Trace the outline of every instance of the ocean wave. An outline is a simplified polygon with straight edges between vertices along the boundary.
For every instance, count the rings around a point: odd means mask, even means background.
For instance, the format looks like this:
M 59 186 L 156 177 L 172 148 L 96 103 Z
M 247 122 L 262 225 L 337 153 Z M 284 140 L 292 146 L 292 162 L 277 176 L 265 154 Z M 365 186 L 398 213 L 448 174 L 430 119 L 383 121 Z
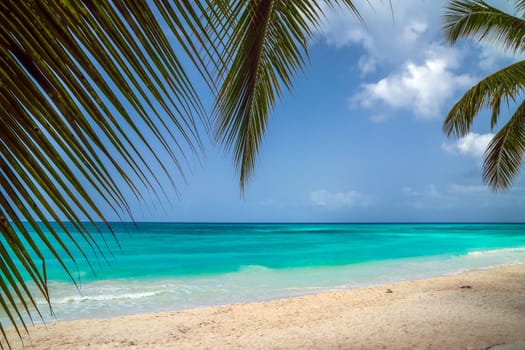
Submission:
M 514 248 L 503 248 L 499 249 L 483 250 L 472 251 L 467 253 L 466 255 L 468 256 L 477 257 L 487 256 L 504 255 L 506 254 L 521 255 L 525 254 L 525 247 L 516 247 Z
M 525 263 L 525 247 L 475 250 L 461 254 L 446 254 L 431 256 L 384 260 L 337 266 L 317 266 L 296 268 L 278 269 L 262 265 L 241 265 L 237 271 L 220 274 L 142 280 L 138 279 L 104 280 L 84 283 L 78 291 L 71 283 L 50 282 L 50 290 L 54 310 L 58 320 L 85 318 L 104 317 L 145 312 L 152 312 L 191 308 L 240 302 L 268 300 L 328 291 L 362 287 L 455 274 L 470 270 L 484 269 L 498 266 Z
M 270 268 L 262 265 L 241 265 L 238 271 L 241 272 L 266 272 L 274 270 Z
M 165 291 L 158 291 L 154 292 L 147 292 L 127 293 L 111 294 L 89 295 L 85 295 L 71 296 L 53 300 L 53 304 L 68 304 L 85 302 L 94 301 L 111 301 L 131 299 L 140 299 L 153 297 L 161 294 Z

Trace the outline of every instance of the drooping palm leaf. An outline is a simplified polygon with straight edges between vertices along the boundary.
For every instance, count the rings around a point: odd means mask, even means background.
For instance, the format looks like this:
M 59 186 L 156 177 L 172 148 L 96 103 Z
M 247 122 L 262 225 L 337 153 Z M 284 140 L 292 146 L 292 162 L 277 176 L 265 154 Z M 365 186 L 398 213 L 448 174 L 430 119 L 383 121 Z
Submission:
M 452 1 L 448 4 L 444 18 L 444 31 L 447 38 L 452 44 L 462 38 L 470 38 L 495 44 L 514 54 L 523 54 L 525 50 L 525 1 L 521 0 L 515 2 L 517 17 L 506 13 L 495 8 L 480 0 L 465 0 L 461 1 Z M 502 103 L 509 105 L 522 100 L 525 87 L 525 61 L 518 61 L 486 77 L 468 91 L 464 95 L 453 107 L 444 121 L 443 128 L 447 134 L 459 137 L 466 135 L 471 128 L 475 117 L 482 108 L 488 108 L 492 110 L 491 129 L 495 127 L 500 115 L 500 108 Z M 524 107 L 522 102 L 510 120 L 502 128 L 491 141 L 485 154 L 483 178 L 494 190 L 499 190 L 509 188 L 513 180 L 520 171 L 524 150 L 525 136 L 523 122 Z
M 83 253 L 74 231 L 99 254 L 104 254 L 93 234 L 81 220 L 107 222 L 92 197 L 98 196 L 119 214 L 129 210 L 122 183 L 139 198 L 145 189 L 156 193 L 158 188 L 158 168 L 171 179 L 175 168 L 181 173 L 185 152 L 200 153 L 197 121 L 206 123 L 202 104 L 179 58 L 180 54 L 188 54 L 210 87 L 214 85 L 211 76 L 199 55 L 196 42 L 204 42 L 192 34 L 203 29 L 199 12 L 186 2 L 171 4 L 159 0 L 152 3 L 117 0 L 110 1 L 27 1 L 5 0 L 0 3 L 0 272 L 0 308 L 13 323 L 26 327 L 22 312 L 30 313 L 30 308 L 39 309 L 20 270 L 24 270 L 44 298 L 49 302 L 43 245 L 67 271 Z M 173 166 L 163 164 L 151 142 L 159 143 L 173 161 Z M 173 47 L 165 34 L 166 27 L 177 34 L 179 46 Z M 169 22 L 160 23 L 158 18 L 169 13 Z M 71 222 L 73 229 L 64 226 L 63 221 Z M 0 323 L 0 329 L 5 338 L 4 325 Z M 58 226 L 51 225 L 49 220 L 56 221 Z M 158 163 L 153 168 L 150 159 Z M 67 234 L 65 240 L 59 230 Z
M 213 40 L 214 45 L 220 43 L 224 45 L 223 56 L 213 59 L 220 59 L 223 65 L 218 65 L 217 77 L 220 87 L 215 106 L 216 136 L 228 150 L 233 149 L 235 163 L 240 172 L 240 187 L 244 188 L 254 169 L 256 158 L 266 127 L 268 117 L 285 89 L 292 89 L 292 79 L 304 68 L 305 60 L 308 56 L 308 41 L 312 35 L 312 30 L 319 25 L 323 15 L 323 2 L 311 0 L 237 0 L 237 1 L 217 1 L 210 11 L 216 31 Z M 325 0 L 324 4 L 330 6 L 345 5 L 359 17 L 356 7 L 348 0 Z
M 178 159 L 185 157 L 183 150 L 199 152 L 198 121 L 206 123 L 199 98 L 178 56 L 183 51 L 214 93 L 216 80 L 221 87 L 216 102 L 218 136 L 229 147 L 235 146 L 235 157 L 241 170 L 241 187 L 245 186 L 253 168 L 268 116 L 284 88 L 291 89 L 293 77 L 303 68 L 307 54 L 307 42 L 322 16 L 322 8 L 317 1 L 258 0 L 173 2 L 154 0 L 150 2 L 115 0 L 109 2 L 56 0 L 47 2 L 6 0 L 0 3 L 0 114 L 1 122 L 0 157 L 0 269 L 4 277 L 0 281 L 0 306 L 13 322 L 23 322 L 21 311 L 36 308 L 36 304 L 19 270 L 20 266 L 31 278 L 42 295 L 49 301 L 44 256 L 37 242 L 41 242 L 67 270 L 66 255 L 73 264 L 81 247 L 61 219 L 72 223 L 74 228 L 95 251 L 100 250 L 91 232 L 80 220 L 106 220 L 92 197 L 97 195 L 117 212 L 129 210 L 122 189 L 122 182 L 139 198 L 144 187 L 156 191 L 157 176 L 147 159 L 154 159 L 166 175 L 171 175 L 171 167 L 162 164 L 151 141 L 158 143 L 171 156 L 178 171 L 183 169 Z M 74 251 L 49 222 L 50 217 L 76 246 Z M 358 13 L 350 0 L 324 0 L 330 6 L 341 4 Z M 171 40 L 166 39 L 165 31 L 170 32 Z
M 525 0 L 516 0 L 515 8 L 518 15 L 521 14 L 522 19 L 525 15 Z
M 476 116 L 482 108 L 488 108 L 492 109 L 491 127 L 495 126 L 498 120 L 500 113 L 500 107 L 502 102 L 508 104 L 518 99 L 525 89 L 525 61 L 519 61 L 496 72 L 483 79 L 465 93 L 459 101 L 452 108 L 445 119 L 443 126 L 444 131 L 449 135 L 454 135 L 458 137 L 465 136 L 469 131 Z
M 525 22 L 522 18 L 513 16 L 502 11 L 480 0 L 456 0 L 450 2 L 446 8 L 443 29 L 448 40 L 453 44 L 459 39 L 464 38 L 470 38 L 481 41 L 489 42 L 499 46 L 507 50 L 512 53 L 523 53 L 525 47 L 524 43 L 525 37 Z M 524 10 L 518 9 L 520 13 Z
M 496 190 L 509 187 L 516 175 L 520 173 L 520 168 L 525 150 L 525 102 L 522 103 L 511 118 L 494 137 L 489 144 L 485 157 L 483 178 Z

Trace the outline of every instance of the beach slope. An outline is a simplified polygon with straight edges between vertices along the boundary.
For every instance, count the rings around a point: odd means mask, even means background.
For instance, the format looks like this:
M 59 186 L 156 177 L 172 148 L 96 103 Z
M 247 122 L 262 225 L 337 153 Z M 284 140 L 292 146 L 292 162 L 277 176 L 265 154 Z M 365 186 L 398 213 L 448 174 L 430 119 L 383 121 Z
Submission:
M 274 301 L 231 305 L 165 313 L 54 323 L 30 327 L 31 336 L 24 339 L 26 349 L 112 349 L 116 348 L 143 349 L 406 349 L 525 349 L 525 265 L 515 265 L 445 277 L 336 292 L 330 292 Z M 13 338 L 16 347 L 21 345 Z

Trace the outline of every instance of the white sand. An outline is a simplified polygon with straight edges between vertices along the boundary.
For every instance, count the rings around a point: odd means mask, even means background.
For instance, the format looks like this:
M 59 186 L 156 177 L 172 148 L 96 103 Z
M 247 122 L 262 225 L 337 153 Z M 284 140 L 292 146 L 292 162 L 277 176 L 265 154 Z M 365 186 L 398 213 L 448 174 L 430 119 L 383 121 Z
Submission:
M 27 349 L 109 349 L 118 348 L 141 349 L 496 349 L 500 350 L 525 349 L 525 264 L 426 280 L 399 283 L 376 287 L 320 294 L 266 302 L 239 304 L 175 312 L 55 323 L 30 327 L 31 338 L 23 338 Z M 22 347 L 16 336 L 13 340 L 16 349 Z M 393 293 L 385 293 L 388 288 Z

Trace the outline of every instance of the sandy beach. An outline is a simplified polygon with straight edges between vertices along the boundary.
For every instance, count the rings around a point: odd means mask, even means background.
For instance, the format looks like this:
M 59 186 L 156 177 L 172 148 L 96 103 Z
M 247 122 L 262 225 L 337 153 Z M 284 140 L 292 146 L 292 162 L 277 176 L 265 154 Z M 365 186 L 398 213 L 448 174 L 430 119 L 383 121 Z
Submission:
M 331 292 L 266 302 L 238 304 L 182 311 L 55 323 L 30 327 L 31 337 L 24 337 L 25 349 L 112 349 L 116 348 L 143 349 L 501 349 L 525 349 L 525 265 L 516 265 L 481 271 L 474 271 L 458 275 L 336 292 Z M 21 343 L 12 337 L 14 348 L 22 348 Z

